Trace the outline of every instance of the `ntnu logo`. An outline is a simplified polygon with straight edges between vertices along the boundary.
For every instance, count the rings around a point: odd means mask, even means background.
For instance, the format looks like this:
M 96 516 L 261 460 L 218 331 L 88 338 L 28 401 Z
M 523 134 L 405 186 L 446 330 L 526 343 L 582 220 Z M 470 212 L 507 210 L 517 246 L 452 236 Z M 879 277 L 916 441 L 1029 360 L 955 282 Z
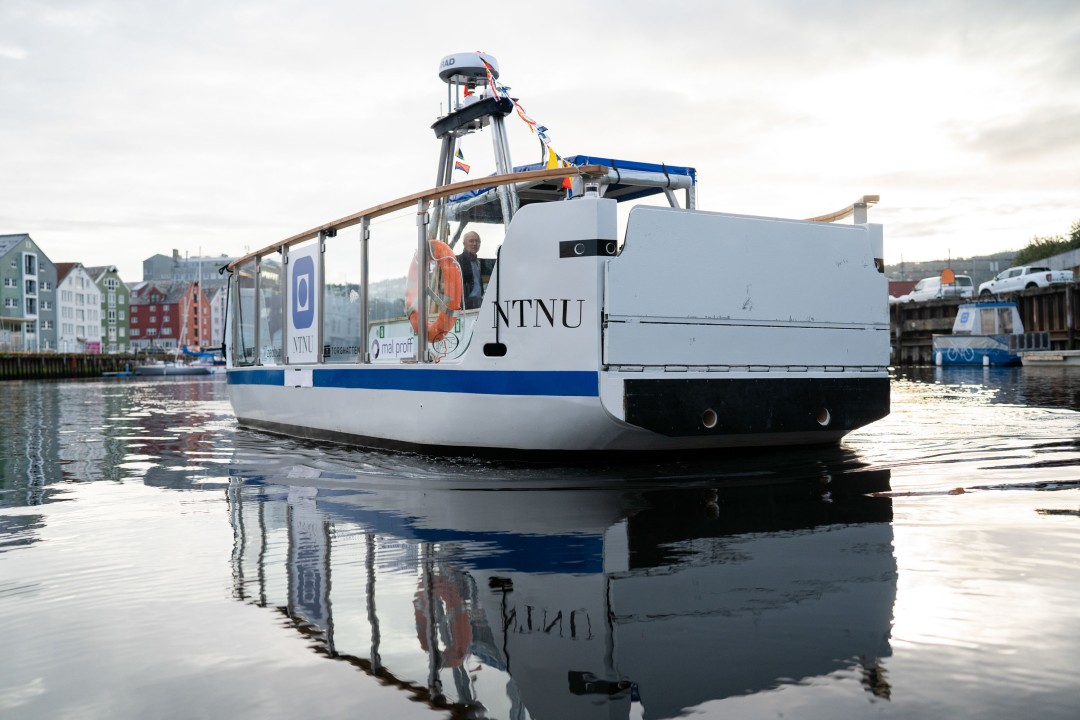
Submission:
M 561 323 L 562 327 L 574 329 L 580 327 L 582 322 L 584 299 L 547 299 L 534 298 L 526 299 L 505 300 L 494 306 L 495 314 L 493 328 L 501 324 L 507 328 L 515 326 L 520 328 L 531 327 L 555 327 Z
M 312 326 L 314 319 L 313 287 L 314 275 L 314 264 L 312 258 L 307 255 L 296 259 L 293 272 L 292 313 L 293 324 L 296 329 L 306 329 Z

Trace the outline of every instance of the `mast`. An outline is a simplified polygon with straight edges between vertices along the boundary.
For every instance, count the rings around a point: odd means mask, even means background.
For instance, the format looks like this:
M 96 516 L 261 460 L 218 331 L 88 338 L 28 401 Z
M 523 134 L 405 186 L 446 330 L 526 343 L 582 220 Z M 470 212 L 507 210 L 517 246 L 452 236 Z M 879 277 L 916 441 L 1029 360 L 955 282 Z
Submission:
M 202 305 L 201 301 L 202 291 L 202 254 L 200 245 L 199 251 L 198 264 L 198 269 L 197 292 L 195 298 L 195 309 L 196 319 L 195 324 L 197 328 L 201 328 L 202 312 Z M 200 341 L 197 345 L 197 350 L 202 352 L 201 341 L 201 334 Z M 204 332 L 206 328 L 202 328 Z
M 495 162 L 498 175 L 513 172 L 508 140 L 502 119 L 513 111 L 513 102 L 492 87 L 499 76 L 498 62 L 493 56 L 477 52 L 450 54 L 441 60 L 439 76 L 448 86 L 448 114 L 435 122 L 431 127 L 442 143 L 436 183 L 438 187 L 449 183 L 454 163 L 454 156 L 458 138 L 491 125 Z M 515 185 L 501 185 L 498 190 L 504 225 L 508 225 L 519 203 Z M 446 199 L 441 199 L 436 206 L 433 220 L 441 232 L 446 224 L 444 220 Z M 464 98 L 459 94 L 463 88 L 468 91 Z

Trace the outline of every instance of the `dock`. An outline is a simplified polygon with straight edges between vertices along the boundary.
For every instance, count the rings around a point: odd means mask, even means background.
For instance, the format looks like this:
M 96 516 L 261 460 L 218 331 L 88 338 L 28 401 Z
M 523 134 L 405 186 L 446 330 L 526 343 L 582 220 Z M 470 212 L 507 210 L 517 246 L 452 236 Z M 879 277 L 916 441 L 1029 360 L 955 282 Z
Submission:
M 933 365 L 932 348 L 932 335 L 937 334 L 950 334 L 960 304 L 975 302 L 977 298 L 962 299 L 951 298 L 940 300 L 890 305 L 890 322 L 892 354 L 891 365 Z M 992 298 L 996 300 L 1016 302 L 1026 333 L 1049 333 L 1051 349 L 1064 351 L 1077 349 L 1077 339 L 1080 333 L 1077 311 L 1080 307 L 1080 284 L 1074 283 L 1030 290 Z
M 112 375 L 122 376 L 135 366 L 136 358 L 130 354 L 33 353 L 0 353 L 0 381 L 97 377 Z

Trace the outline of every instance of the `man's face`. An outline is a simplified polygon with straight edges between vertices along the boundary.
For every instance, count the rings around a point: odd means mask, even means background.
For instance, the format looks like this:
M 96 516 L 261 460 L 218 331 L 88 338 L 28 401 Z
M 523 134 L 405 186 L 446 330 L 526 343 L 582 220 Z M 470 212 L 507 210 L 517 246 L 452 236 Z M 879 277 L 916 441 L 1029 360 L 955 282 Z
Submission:
M 479 250 L 481 242 L 478 236 L 474 234 L 467 234 L 463 239 L 464 247 L 467 251 L 473 254 L 477 254 Z

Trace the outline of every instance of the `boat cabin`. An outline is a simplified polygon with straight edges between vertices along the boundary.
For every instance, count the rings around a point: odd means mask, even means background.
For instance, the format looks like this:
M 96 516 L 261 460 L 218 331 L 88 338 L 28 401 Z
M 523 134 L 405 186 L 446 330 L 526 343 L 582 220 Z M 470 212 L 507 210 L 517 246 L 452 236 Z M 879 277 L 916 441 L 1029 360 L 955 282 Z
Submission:
M 954 322 L 952 335 L 974 335 L 981 336 L 1022 334 L 1024 330 L 1022 321 L 1015 303 L 975 303 L 960 305 Z

